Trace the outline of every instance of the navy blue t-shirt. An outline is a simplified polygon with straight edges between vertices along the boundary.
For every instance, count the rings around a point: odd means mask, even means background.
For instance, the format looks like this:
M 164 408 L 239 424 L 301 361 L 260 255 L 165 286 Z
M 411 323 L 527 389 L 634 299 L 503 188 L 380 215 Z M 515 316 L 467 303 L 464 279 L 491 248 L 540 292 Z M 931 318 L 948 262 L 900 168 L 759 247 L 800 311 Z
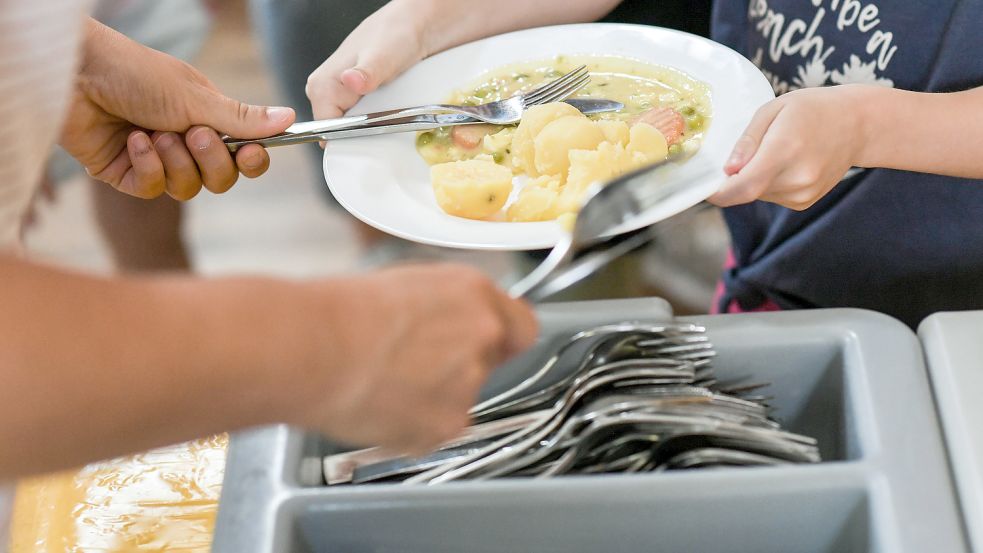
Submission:
M 770 299 L 785 309 L 858 306 L 891 314 L 912 326 L 937 310 L 983 309 L 983 182 L 875 168 L 847 178 L 810 209 L 800 213 L 761 201 L 724 210 L 732 236 L 737 267 L 724 273 L 726 292 L 722 307 L 735 300 L 745 309 L 752 309 Z M 712 37 L 747 56 L 761 68 L 779 94 L 804 87 L 866 82 L 916 91 L 950 92 L 983 85 L 983 0 L 716 0 L 714 7 Z

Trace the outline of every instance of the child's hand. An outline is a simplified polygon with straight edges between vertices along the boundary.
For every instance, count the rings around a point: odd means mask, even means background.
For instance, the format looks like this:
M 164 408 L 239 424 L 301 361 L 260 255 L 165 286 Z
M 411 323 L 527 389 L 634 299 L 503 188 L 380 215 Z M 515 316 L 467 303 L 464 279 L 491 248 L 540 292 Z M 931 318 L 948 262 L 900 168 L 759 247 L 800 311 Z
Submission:
M 796 210 L 804 210 L 812 205 L 832 189 L 855 164 L 864 143 L 864 126 L 865 100 L 871 87 L 861 86 L 839 86 L 826 88 L 804 89 L 787 94 L 763 106 L 756 114 L 743 135 L 738 141 L 724 169 L 728 177 L 721 190 L 708 200 L 722 207 L 762 200 L 772 202 Z
M 415 21 L 415 14 L 407 9 L 410 5 L 404 2 L 391 2 L 361 23 L 326 61 L 309 76 L 306 89 L 315 119 L 339 118 L 362 97 L 402 73 L 427 55 L 422 24 Z

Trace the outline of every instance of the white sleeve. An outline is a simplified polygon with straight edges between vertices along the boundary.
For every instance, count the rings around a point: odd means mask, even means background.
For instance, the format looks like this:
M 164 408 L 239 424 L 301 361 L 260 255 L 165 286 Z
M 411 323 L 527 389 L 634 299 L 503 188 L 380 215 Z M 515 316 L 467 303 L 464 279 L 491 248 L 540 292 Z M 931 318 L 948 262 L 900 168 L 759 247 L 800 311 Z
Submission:
M 71 89 L 77 57 L 78 44 L 84 19 L 90 7 L 88 0 L 0 0 L 0 250 L 16 246 L 20 221 L 39 181 L 44 163 L 57 136 Z

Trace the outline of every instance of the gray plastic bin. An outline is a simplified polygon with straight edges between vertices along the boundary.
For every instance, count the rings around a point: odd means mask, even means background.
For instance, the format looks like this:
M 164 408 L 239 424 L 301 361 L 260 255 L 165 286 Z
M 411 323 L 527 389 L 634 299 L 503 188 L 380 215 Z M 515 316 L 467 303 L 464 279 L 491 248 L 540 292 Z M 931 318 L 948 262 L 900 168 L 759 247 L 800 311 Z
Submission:
M 979 400 L 983 386 L 983 311 L 954 313 L 938 313 L 926 319 L 919 328 L 935 396 L 941 419 L 969 536 L 973 551 L 983 551 L 983 401 Z
M 265 428 L 232 437 L 214 544 L 217 553 L 317 552 L 362 553 L 522 552 L 593 553 L 600 551 L 693 552 L 707 553 L 964 552 L 968 549 L 918 340 L 910 330 L 888 317 L 857 310 L 823 311 L 683 318 L 705 325 L 720 355 L 714 365 L 720 377 L 747 376 L 770 382 L 777 417 L 790 429 L 820 439 L 823 464 L 776 468 L 701 470 L 684 472 L 459 483 L 429 487 L 385 484 L 347 487 L 302 486 L 304 460 L 335 451 L 337 447 L 317 436 L 284 427 Z M 590 302 L 542 306 L 542 322 L 547 337 L 598 324 L 628 320 L 665 321 L 670 315 L 662 301 Z M 516 381 L 531 371 L 544 351 L 535 351 L 495 373 L 487 393 Z

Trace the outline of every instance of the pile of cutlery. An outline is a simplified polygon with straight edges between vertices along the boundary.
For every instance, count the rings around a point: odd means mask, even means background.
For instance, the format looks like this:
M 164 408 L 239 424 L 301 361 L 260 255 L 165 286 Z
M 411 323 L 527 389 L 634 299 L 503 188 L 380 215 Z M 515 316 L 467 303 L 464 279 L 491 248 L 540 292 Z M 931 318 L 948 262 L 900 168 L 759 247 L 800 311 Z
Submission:
M 598 327 L 577 333 L 556 346 L 551 357 L 522 382 L 472 408 L 475 423 L 463 436 L 424 458 L 392 457 L 378 450 L 365 450 L 329 456 L 323 460 L 328 485 L 402 481 L 409 484 L 436 484 L 459 480 L 483 480 L 506 477 L 549 477 L 571 474 L 654 472 L 692 468 L 766 466 L 820 462 L 816 440 L 783 430 L 770 416 L 766 397 L 753 395 L 768 383 L 724 385 L 716 380 L 711 363 L 716 354 L 703 328 L 692 324 L 646 324 L 626 323 Z

